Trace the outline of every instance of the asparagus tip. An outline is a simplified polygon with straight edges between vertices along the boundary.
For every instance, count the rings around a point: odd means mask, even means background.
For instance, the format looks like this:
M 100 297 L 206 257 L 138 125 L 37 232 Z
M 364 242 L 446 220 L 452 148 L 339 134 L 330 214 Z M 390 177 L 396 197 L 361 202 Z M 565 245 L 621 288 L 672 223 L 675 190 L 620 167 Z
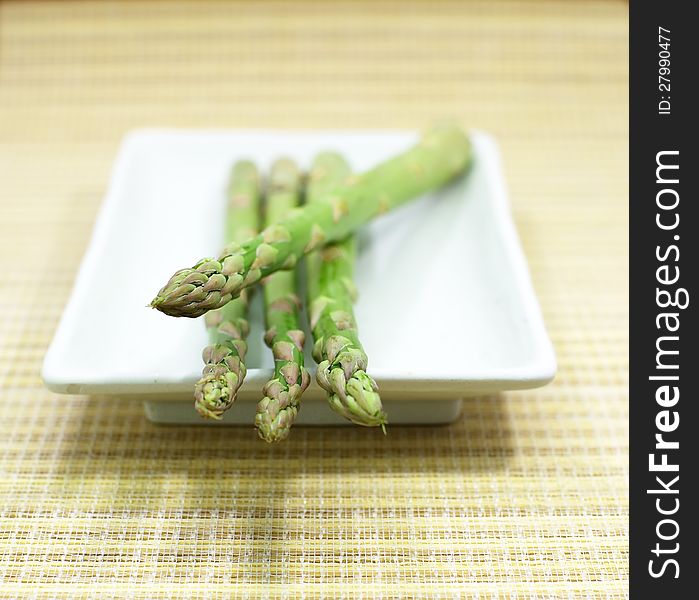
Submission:
M 194 390 L 195 401 L 194 405 L 196 410 L 202 417 L 217 420 L 221 420 L 224 412 L 232 405 L 235 400 L 237 389 L 231 382 L 229 374 L 209 373 L 201 378 L 195 385 L 195 392 Z

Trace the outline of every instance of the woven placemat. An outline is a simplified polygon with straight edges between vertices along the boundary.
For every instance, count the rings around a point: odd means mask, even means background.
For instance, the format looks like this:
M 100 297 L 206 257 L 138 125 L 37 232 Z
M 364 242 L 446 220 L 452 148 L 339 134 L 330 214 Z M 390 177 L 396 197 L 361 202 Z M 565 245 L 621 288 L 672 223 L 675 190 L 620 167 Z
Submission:
M 0 414 L 0 598 L 62 598 L 373 597 L 624 598 L 627 585 L 627 7 L 625 2 L 411 1 L 370 2 L 3 2 L 0 6 Z M 157 427 L 145 421 L 141 406 L 98 397 L 58 396 L 44 390 L 38 372 L 84 251 L 120 139 L 128 129 L 143 126 L 232 127 L 421 127 L 444 115 L 494 133 L 502 147 L 514 214 L 561 367 L 555 383 L 543 389 L 468 400 L 459 423 L 443 427 L 391 427 L 387 436 L 365 429 L 297 429 L 283 446 L 269 448 L 248 428 Z

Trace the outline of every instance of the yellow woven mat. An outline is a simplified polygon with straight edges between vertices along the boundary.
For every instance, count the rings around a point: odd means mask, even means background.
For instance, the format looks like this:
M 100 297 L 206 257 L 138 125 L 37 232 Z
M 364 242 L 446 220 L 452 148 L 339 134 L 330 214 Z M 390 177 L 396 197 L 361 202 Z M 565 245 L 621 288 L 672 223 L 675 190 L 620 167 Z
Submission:
M 0 6 L 0 492 L 0 596 L 69 598 L 378 597 L 622 598 L 627 594 L 627 6 L 624 2 L 402 1 L 373 2 L 93 3 L 3 2 Z M 451 427 L 391 428 L 387 437 L 362 429 L 298 429 L 282 447 L 268 448 L 249 429 L 166 428 L 146 423 L 139 405 L 92 397 L 52 395 L 43 389 L 38 372 L 87 242 L 119 140 L 128 129 L 140 126 L 240 127 L 420 127 L 444 115 L 493 132 L 501 144 L 515 216 L 560 364 L 558 380 L 547 388 L 467 401 L 463 418 Z

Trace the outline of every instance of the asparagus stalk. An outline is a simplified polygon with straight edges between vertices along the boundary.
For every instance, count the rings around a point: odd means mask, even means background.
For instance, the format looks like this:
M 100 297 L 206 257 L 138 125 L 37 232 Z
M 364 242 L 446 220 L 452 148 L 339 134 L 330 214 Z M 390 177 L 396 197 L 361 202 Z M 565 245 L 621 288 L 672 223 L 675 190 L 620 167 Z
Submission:
M 307 285 L 311 327 L 314 339 L 313 356 L 318 365 L 316 379 L 319 385 L 327 392 L 329 404 L 334 411 L 356 424 L 366 426 L 385 426 L 386 418 L 375 381 L 366 372 L 368 358 L 360 342 L 352 306 L 357 294 L 353 278 L 356 249 L 356 238 L 351 235 L 342 240 L 325 246 L 307 257 Z M 324 152 L 316 157 L 309 178 L 307 190 L 307 203 L 321 202 L 350 176 L 349 166 L 339 154 Z
M 267 329 L 264 342 L 272 349 L 275 363 L 274 375 L 263 387 L 264 398 L 258 403 L 255 421 L 259 436 L 269 443 L 281 441 L 287 437 L 298 412 L 301 396 L 309 384 L 310 377 L 304 366 L 303 348 L 305 337 L 300 325 L 299 312 L 300 302 L 296 294 L 296 270 L 274 272 L 264 282 L 265 314 Z M 296 166 L 291 160 L 279 159 L 272 167 L 266 205 L 265 221 L 273 224 L 299 203 L 300 175 Z
M 223 414 L 233 403 L 246 374 L 246 368 L 244 362 L 247 346 L 245 339 L 250 331 L 247 319 L 248 291 L 243 289 L 239 297 L 220 308 L 206 314 L 205 319 L 211 343 L 203 351 L 202 355 L 205 365 L 201 379 L 194 385 L 195 409 L 205 418 L 220 420 Z M 238 243 L 255 235 L 259 229 L 259 211 L 260 185 L 258 171 L 254 164 L 248 161 L 239 161 L 233 166 L 229 189 L 225 239 L 227 243 L 224 253 L 236 252 L 239 248 Z
M 153 300 L 151 306 L 171 316 L 196 317 L 226 304 L 239 295 L 241 291 L 277 270 L 293 268 L 299 258 L 325 243 L 343 239 L 369 220 L 451 180 L 466 171 L 471 161 L 471 145 L 463 131 L 456 126 L 442 125 L 427 131 L 413 148 L 381 164 L 328 194 L 324 202 L 315 202 L 292 211 L 281 221 L 269 225 L 258 235 L 241 244 L 238 248 L 224 252 L 218 259 L 204 258 L 193 266 L 176 272 Z

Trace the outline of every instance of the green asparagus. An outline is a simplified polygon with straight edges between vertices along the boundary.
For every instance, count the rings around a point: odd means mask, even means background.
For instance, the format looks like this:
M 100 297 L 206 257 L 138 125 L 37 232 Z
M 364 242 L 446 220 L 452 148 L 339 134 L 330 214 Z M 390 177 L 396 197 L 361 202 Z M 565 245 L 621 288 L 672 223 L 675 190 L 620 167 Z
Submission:
M 176 272 L 153 300 L 151 306 L 171 316 L 196 317 L 224 305 L 239 295 L 241 291 L 277 270 L 293 268 L 300 258 L 325 243 L 343 239 L 369 220 L 430 190 L 440 187 L 465 171 L 471 162 L 471 145 L 467 136 L 457 126 L 444 125 L 428 130 L 414 147 L 355 178 L 328 194 L 324 202 L 313 203 L 292 211 L 281 221 L 269 225 L 259 234 L 232 250 L 227 250 L 218 259 L 204 258 L 193 266 Z
M 267 328 L 264 341 L 272 350 L 275 363 L 274 375 L 263 387 L 264 398 L 258 403 L 255 421 L 259 436 L 269 443 L 281 441 L 287 437 L 298 412 L 301 396 L 309 384 L 309 375 L 304 366 L 303 346 L 305 337 L 300 325 L 299 314 L 300 302 L 295 293 L 296 271 L 278 271 L 264 280 L 265 315 Z M 266 202 L 265 222 L 273 223 L 284 217 L 287 212 L 299 203 L 300 175 L 295 164 L 288 159 L 279 159 L 272 167 Z
M 356 424 L 366 426 L 385 426 L 386 418 L 375 381 L 366 372 L 368 358 L 359 340 L 352 306 L 357 294 L 353 278 L 356 244 L 355 236 L 351 235 L 342 240 L 325 246 L 307 257 L 307 285 L 311 327 L 314 339 L 313 356 L 318 365 L 316 379 L 319 385 L 327 392 L 330 405 L 334 411 Z M 316 157 L 309 178 L 307 190 L 307 203 L 321 202 L 349 176 L 350 170 L 348 165 L 340 155 L 324 151 Z
M 220 420 L 224 412 L 231 406 L 246 375 L 245 356 L 247 349 L 246 339 L 249 329 L 247 318 L 248 290 L 243 290 L 239 297 L 220 308 L 206 314 L 205 319 L 211 343 L 204 349 L 202 354 L 205 365 L 201 378 L 195 385 L 195 409 L 205 418 Z M 260 187 L 258 172 L 254 164 L 248 161 L 239 161 L 233 167 L 229 189 L 225 239 L 227 243 L 224 253 L 237 252 L 239 243 L 253 236 L 258 232 Z

